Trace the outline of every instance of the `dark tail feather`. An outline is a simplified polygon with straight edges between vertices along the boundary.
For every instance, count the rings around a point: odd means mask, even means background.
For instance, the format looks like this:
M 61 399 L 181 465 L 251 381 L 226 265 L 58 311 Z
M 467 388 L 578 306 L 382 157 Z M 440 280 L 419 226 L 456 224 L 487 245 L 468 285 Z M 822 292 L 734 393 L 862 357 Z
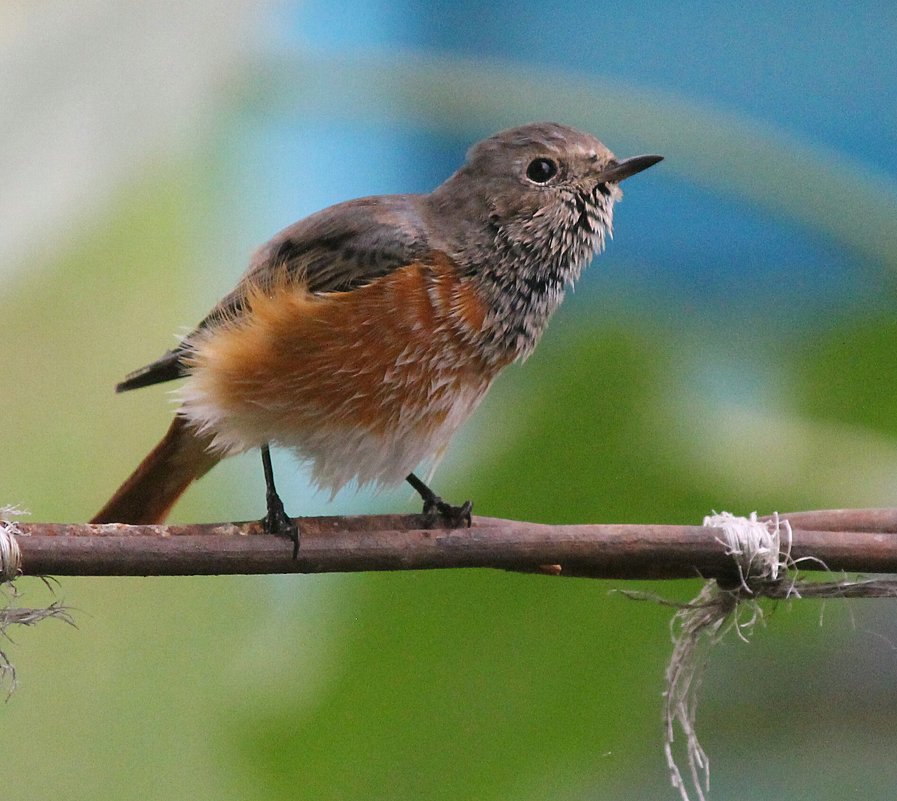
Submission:
M 198 435 L 188 427 L 183 417 L 176 416 L 164 437 L 90 522 L 99 523 L 155 524 L 163 521 L 176 501 L 192 482 L 205 474 L 222 458 L 208 451 L 209 439 Z
M 181 360 L 186 350 L 182 347 L 167 352 L 158 360 L 127 375 L 123 381 L 116 386 L 116 392 L 119 393 L 180 378 L 187 374 L 187 369 Z

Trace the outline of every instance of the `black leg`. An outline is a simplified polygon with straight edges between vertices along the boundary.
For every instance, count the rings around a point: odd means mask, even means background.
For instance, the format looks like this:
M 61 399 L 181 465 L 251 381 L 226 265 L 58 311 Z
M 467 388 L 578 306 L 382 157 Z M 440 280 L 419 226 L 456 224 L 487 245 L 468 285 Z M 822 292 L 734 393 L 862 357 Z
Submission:
M 470 526 L 472 522 L 471 514 L 472 510 L 472 504 L 469 500 L 458 506 L 454 506 L 447 503 L 414 474 L 412 473 L 407 476 L 406 480 L 422 498 L 424 502 L 423 511 L 424 515 L 432 515 L 437 514 L 453 527 Z
M 266 486 L 266 498 L 267 512 L 265 517 L 262 521 L 263 528 L 267 534 L 290 537 L 294 545 L 292 558 L 296 559 L 298 555 L 300 537 L 298 525 L 286 515 L 283 504 L 277 493 L 275 486 L 269 446 L 267 444 L 261 447 L 262 460 Z

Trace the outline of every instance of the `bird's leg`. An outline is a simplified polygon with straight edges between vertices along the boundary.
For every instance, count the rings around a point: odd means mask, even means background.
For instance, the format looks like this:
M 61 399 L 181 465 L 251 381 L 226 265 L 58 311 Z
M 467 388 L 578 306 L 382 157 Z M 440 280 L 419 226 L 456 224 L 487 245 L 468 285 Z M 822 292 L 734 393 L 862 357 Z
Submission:
M 286 515 L 283 504 L 275 488 L 269 445 L 265 444 L 261 448 L 262 461 L 266 486 L 266 497 L 267 513 L 261 522 L 264 530 L 267 534 L 289 537 L 293 543 L 293 558 L 297 559 L 300 540 L 298 525 Z
M 410 472 L 406 480 L 422 498 L 424 502 L 423 509 L 423 514 L 428 515 L 438 514 L 446 522 L 453 527 L 471 526 L 472 520 L 471 514 L 472 510 L 472 504 L 469 500 L 458 506 L 454 506 L 447 503 L 414 474 Z

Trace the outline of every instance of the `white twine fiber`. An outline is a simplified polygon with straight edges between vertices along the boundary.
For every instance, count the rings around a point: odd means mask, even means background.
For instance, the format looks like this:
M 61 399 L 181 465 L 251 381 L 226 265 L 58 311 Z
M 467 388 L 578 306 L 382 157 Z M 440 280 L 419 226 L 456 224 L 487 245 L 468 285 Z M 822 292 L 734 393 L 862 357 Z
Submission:
M 22 560 L 17 538 L 25 535 L 15 523 L 4 518 L 28 514 L 17 508 L 7 506 L 0 508 L 0 643 L 4 639 L 8 639 L 7 628 L 14 625 L 31 626 L 49 617 L 58 618 L 71 625 L 75 625 L 68 608 L 58 601 L 54 601 L 44 608 L 28 608 L 15 606 L 14 601 L 20 596 L 13 581 L 21 575 Z M 16 669 L 1 647 L 0 649 L 0 690 L 6 684 L 8 699 L 16 687 Z M 44 577 L 44 584 L 53 589 Z
M 747 578 L 776 581 L 789 568 L 792 537 L 792 530 L 788 520 L 780 521 L 778 513 L 774 513 L 768 521 L 758 521 L 756 511 L 748 517 L 739 517 L 725 512 L 705 516 L 702 526 L 722 529 L 723 539 L 718 540 L 725 546 L 727 555 L 731 555 L 738 565 L 742 588 L 751 593 Z
M 733 590 L 720 588 L 716 581 L 708 581 L 694 601 L 680 607 L 671 622 L 673 651 L 666 673 L 666 689 L 664 695 L 665 752 L 671 782 L 683 801 L 690 801 L 689 790 L 672 749 L 677 730 L 683 735 L 689 783 L 699 801 L 704 801 L 709 790 L 709 760 L 697 736 L 696 723 L 700 686 L 711 648 L 724 636 L 729 621 L 734 619 L 739 634 L 744 640 L 762 614 L 750 582 L 759 580 L 773 582 L 786 577 L 791 563 L 790 555 L 792 535 L 791 526 L 774 514 L 769 521 L 758 521 L 756 513 L 742 518 L 723 511 L 704 517 L 703 526 L 719 529 L 722 533 L 721 543 L 738 567 L 740 583 Z M 751 613 L 745 622 L 738 621 L 736 614 L 740 605 L 746 601 L 745 595 L 752 596 L 747 599 Z
M 0 520 L 0 584 L 12 581 L 19 575 L 21 568 L 21 554 L 16 538 L 21 533 L 15 523 Z

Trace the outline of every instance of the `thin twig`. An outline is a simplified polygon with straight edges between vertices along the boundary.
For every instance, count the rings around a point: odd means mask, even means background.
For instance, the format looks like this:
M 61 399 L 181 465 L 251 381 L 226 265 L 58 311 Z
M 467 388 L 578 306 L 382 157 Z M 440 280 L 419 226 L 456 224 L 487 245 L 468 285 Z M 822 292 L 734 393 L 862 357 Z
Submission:
M 309 573 L 480 567 L 612 579 L 666 579 L 703 576 L 731 580 L 734 563 L 720 543 L 721 530 L 699 526 L 657 525 L 548 525 L 476 516 L 472 528 L 444 529 L 430 527 L 433 521 L 418 515 L 386 515 L 378 516 L 299 518 L 302 541 L 298 559 L 293 559 L 291 541 L 263 534 L 258 522 L 177 526 L 148 526 L 18 523 L 23 575 L 152 575 Z M 803 569 L 874 573 L 897 573 L 897 508 L 808 512 L 779 516 L 790 520 L 794 532 L 790 555 Z

